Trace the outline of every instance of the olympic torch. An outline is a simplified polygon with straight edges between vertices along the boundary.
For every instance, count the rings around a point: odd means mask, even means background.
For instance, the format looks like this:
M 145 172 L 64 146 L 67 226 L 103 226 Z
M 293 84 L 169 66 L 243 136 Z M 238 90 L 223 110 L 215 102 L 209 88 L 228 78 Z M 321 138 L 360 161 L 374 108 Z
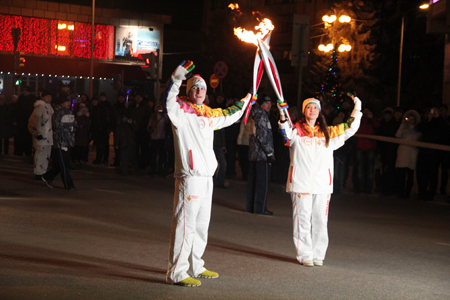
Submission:
M 256 33 L 253 32 L 240 27 L 234 29 L 234 34 L 242 41 L 255 44 L 257 47 L 253 69 L 253 87 L 251 104 L 248 105 L 243 122 L 246 123 L 252 106 L 255 102 L 257 98 L 257 93 L 265 68 L 278 99 L 278 103 L 285 113 L 285 115 L 291 125 L 293 124 L 287 110 L 288 106 L 284 100 L 279 76 L 274 59 L 269 50 L 270 37 L 274 27 L 270 19 L 264 18 L 255 28 Z M 234 10 L 239 10 L 238 4 L 230 4 L 229 7 Z

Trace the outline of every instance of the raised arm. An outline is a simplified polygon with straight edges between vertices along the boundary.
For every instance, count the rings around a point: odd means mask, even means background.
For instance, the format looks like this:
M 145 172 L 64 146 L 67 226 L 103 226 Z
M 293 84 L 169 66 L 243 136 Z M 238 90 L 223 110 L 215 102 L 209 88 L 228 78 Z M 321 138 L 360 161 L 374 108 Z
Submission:
M 166 85 L 166 89 L 164 94 L 164 98 L 167 112 L 173 124 L 177 127 L 181 126 L 184 122 L 185 118 L 184 112 L 181 108 L 177 100 L 180 88 L 183 80 L 186 80 L 189 76 L 189 74 L 195 67 L 192 62 L 188 60 L 189 61 L 184 61 L 175 69 Z

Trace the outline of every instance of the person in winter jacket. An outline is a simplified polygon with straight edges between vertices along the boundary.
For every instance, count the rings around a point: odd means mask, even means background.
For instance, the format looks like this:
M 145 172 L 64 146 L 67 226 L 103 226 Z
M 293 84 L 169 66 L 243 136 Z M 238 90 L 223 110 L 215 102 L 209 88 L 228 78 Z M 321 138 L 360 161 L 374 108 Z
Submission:
M 70 161 L 72 148 L 74 147 L 75 141 L 75 132 L 77 127 L 77 123 L 74 116 L 71 111 L 71 100 L 69 96 L 63 94 L 59 96 L 59 103 L 55 108 L 55 112 L 53 116 L 53 140 L 54 144 L 53 159 L 53 164 L 50 170 L 42 176 L 42 180 L 46 183 L 48 187 L 53 188 L 53 184 L 52 183 L 55 177 L 60 173 L 65 190 L 66 189 L 73 191 L 77 190 L 70 175 Z
M 241 122 L 240 125 L 240 129 L 239 134 L 237 138 L 238 154 L 238 159 L 242 174 L 242 179 L 247 182 L 249 164 L 249 160 L 248 156 L 249 150 L 249 141 L 251 128 L 252 124 L 251 117 L 250 115 L 247 123 Z
M 84 103 L 79 103 L 78 107 L 78 111 L 75 115 L 75 119 L 77 123 L 78 128 L 76 132 L 75 139 L 75 145 L 73 151 L 73 158 L 77 165 L 81 164 L 81 161 L 85 159 L 89 152 L 90 132 L 91 122 L 89 110 Z
M 286 191 L 290 193 L 293 206 L 293 238 L 297 254 L 297 259 L 303 266 L 322 266 L 328 245 L 328 234 L 327 230 L 330 196 L 333 191 L 333 151 L 344 145 L 345 141 L 357 132 L 361 117 L 361 102 L 358 97 L 352 96 L 354 103 L 354 108 L 350 118 L 344 123 L 334 126 L 327 126 L 325 119 L 321 112 L 320 101 L 314 98 L 309 98 L 304 101 L 302 110 L 305 117 L 291 128 L 287 122 L 281 108 L 280 115 L 279 127 L 290 148 L 290 165 Z
M 212 178 L 217 167 L 217 162 L 213 149 L 213 139 L 215 130 L 231 125 L 241 117 L 250 99 L 250 94 L 230 108 L 224 109 L 212 109 L 204 104 L 207 86 L 205 80 L 198 75 L 194 75 L 187 81 L 186 88 L 187 99 L 178 97 L 180 87 L 193 67 L 192 62 L 186 61 L 176 68 L 167 84 L 165 95 L 167 112 L 172 124 L 175 148 L 175 182 L 174 205 L 170 243 L 168 270 L 165 278 L 168 283 L 194 287 L 200 286 L 202 282 L 192 277 L 209 278 L 217 278 L 220 274 L 205 269 L 202 257 L 206 247 L 211 211 L 213 184 Z
M 439 166 L 441 158 L 442 158 L 440 150 L 420 147 L 418 152 L 416 168 L 416 175 L 418 190 L 418 196 L 420 200 L 427 201 L 433 201 L 437 190 L 439 178 Z M 446 131 L 446 125 L 445 120 L 440 117 L 438 108 L 434 107 L 426 111 L 425 115 L 420 124 L 417 125 L 417 129 L 421 134 L 421 141 L 423 142 L 435 144 L 444 144 Z
M 414 170 L 416 169 L 416 165 L 418 153 L 418 148 L 413 146 L 405 145 L 402 144 L 398 146 L 397 155 L 395 166 L 397 175 L 397 194 L 399 198 L 409 198 L 414 182 Z M 398 138 L 410 141 L 418 141 L 421 136 L 420 132 L 417 130 L 417 126 L 420 122 L 420 115 L 414 110 L 408 110 L 405 114 L 402 122 L 395 135 Z
M 9 140 L 12 135 L 12 129 L 11 112 L 10 105 L 6 104 L 6 99 L 4 95 L 0 94 L 0 154 L 1 156 L 2 151 L 4 155 L 8 155 L 9 151 Z M 2 150 L 3 147 L 3 152 Z
M 41 100 L 37 100 L 34 104 L 35 108 L 29 119 L 28 128 L 33 138 L 33 145 L 35 149 L 34 160 L 34 172 L 36 180 L 41 180 L 42 175 L 46 173 L 50 159 L 53 142 L 52 117 L 54 112 L 52 106 L 51 107 L 52 96 L 50 92 L 46 90 L 42 92 Z
M 369 138 L 357 137 L 356 148 L 356 177 L 355 192 L 358 193 L 362 192 L 364 193 L 371 194 L 374 183 L 374 171 L 377 142 Z M 371 135 L 375 135 L 376 129 L 379 129 L 379 122 L 374 118 L 370 109 L 366 107 L 362 110 L 363 115 L 361 119 L 358 134 Z
M 136 134 L 139 130 L 139 126 L 136 120 L 133 115 L 133 108 L 126 103 L 125 106 L 125 110 L 123 113 L 122 117 L 116 124 L 116 136 L 114 140 L 114 144 L 115 148 L 119 149 L 120 156 L 120 167 L 122 175 L 126 176 L 132 174 L 129 170 L 130 165 L 135 171 L 138 171 L 138 164 L 136 150 Z
M 271 215 L 274 213 L 267 209 L 267 194 L 270 181 L 270 170 L 271 164 L 275 161 L 274 152 L 273 136 L 271 124 L 269 118 L 269 114 L 271 107 L 271 101 L 270 97 L 262 95 L 258 101 L 260 107 L 253 106 L 251 111 L 252 121 L 252 131 L 250 135 L 249 146 L 249 168 L 246 201 L 246 212 L 267 215 Z
M 148 129 L 150 133 L 151 139 L 150 158 L 151 174 L 155 176 L 157 174 L 162 175 L 164 174 L 164 169 L 167 169 L 167 155 L 165 147 L 166 136 L 166 132 L 167 126 L 170 122 L 166 112 L 164 111 L 162 106 L 159 104 L 154 107 L 154 112 L 151 116 L 148 123 Z

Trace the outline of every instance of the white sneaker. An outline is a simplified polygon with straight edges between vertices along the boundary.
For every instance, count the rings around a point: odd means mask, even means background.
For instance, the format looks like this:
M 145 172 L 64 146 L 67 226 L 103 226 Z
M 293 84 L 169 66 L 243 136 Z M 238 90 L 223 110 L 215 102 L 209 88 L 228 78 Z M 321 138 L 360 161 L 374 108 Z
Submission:
M 311 260 L 304 260 L 300 263 L 303 265 L 308 267 L 312 267 L 314 266 L 314 262 Z
M 313 263 L 315 266 L 323 266 L 323 260 L 319 260 L 315 259 L 314 258 Z

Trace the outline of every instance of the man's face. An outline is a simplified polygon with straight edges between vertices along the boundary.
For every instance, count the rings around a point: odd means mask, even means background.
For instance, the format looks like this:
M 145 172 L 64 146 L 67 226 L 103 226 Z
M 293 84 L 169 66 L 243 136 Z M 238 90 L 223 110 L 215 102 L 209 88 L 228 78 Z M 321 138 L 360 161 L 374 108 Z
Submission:
M 100 98 L 100 101 L 104 102 L 102 101 L 106 101 L 106 96 L 100 96 L 99 100 Z
M 125 99 L 123 96 L 119 96 L 118 98 L 118 102 L 121 103 L 123 103 Z
M 199 105 L 204 103 L 206 96 L 206 90 L 204 87 L 200 86 L 193 86 L 189 92 L 189 99 L 194 103 Z
M 61 107 L 65 109 L 69 109 L 71 106 L 71 101 L 66 101 L 62 103 L 61 106 Z
M 141 103 L 143 99 L 142 98 L 140 95 L 137 95 L 135 98 L 135 102 L 137 103 Z
M 266 101 L 262 104 L 261 104 L 260 108 L 268 112 L 270 111 L 271 107 L 272 106 L 270 101 Z

